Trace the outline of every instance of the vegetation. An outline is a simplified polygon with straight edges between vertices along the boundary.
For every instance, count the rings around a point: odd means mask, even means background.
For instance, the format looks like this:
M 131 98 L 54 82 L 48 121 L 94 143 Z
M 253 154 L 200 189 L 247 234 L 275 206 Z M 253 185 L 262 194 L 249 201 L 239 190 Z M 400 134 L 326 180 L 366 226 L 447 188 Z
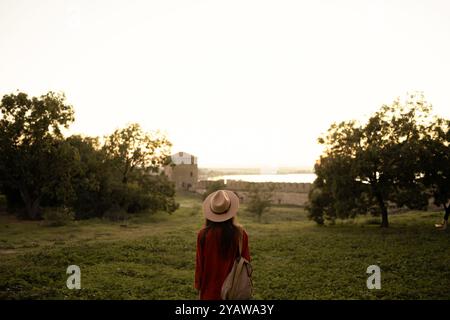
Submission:
M 202 197 L 203 201 L 207 196 L 216 191 L 227 188 L 226 187 L 226 186 L 222 180 L 219 180 L 215 181 L 209 185 L 204 193 L 203 193 Z
M 134 123 L 123 129 L 117 129 L 111 135 L 107 137 L 103 147 L 108 157 L 116 166 L 122 175 L 122 182 L 126 184 L 133 171 L 139 168 L 144 171 L 157 172 L 162 165 L 167 164 L 168 156 L 170 152 L 171 142 L 164 136 L 157 134 L 152 135 L 143 131 L 138 123 Z
M 98 137 L 64 136 L 63 131 L 74 119 L 73 108 L 65 102 L 64 95 L 50 92 L 43 96 L 30 98 L 24 93 L 5 95 L 0 104 L 0 209 L 0 299 L 195 299 L 197 295 L 193 287 L 196 235 L 204 222 L 201 212 L 202 199 L 212 192 L 225 187 L 221 181 L 212 184 L 203 196 L 188 193 L 175 195 L 174 185 L 158 172 L 162 165 L 169 164 L 170 141 L 158 133 L 144 132 L 137 123 L 115 131 L 101 142 Z M 412 95 L 404 105 L 398 101 L 383 107 L 362 125 L 352 121 L 332 125 L 327 135 L 319 140 L 327 148 L 315 167 L 317 178 L 309 195 L 308 213 L 299 207 L 271 205 L 272 190 L 253 188 L 246 203 L 241 206 L 239 218 L 248 232 L 254 272 L 255 299 L 447 299 L 450 295 L 450 253 L 444 249 L 450 245 L 447 231 L 436 232 L 431 226 L 440 213 L 419 211 L 428 205 L 430 197 L 449 214 L 449 165 L 450 121 L 431 117 L 431 106 L 419 95 Z M 368 290 L 366 268 L 374 263 L 382 269 L 382 290 Z M 70 290 L 66 287 L 67 267 L 74 264 L 81 268 L 81 290 Z M 359 216 L 362 212 L 382 216 L 381 225 L 390 229 L 374 228 L 379 219 Z M 394 205 L 411 211 L 388 216 L 388 209 Z M 329 228 L 318 228 L 309 218 L 322 225 L 327 220 L 334 222 Z M 5 203 L 16 216 L 4 214 Z
M 450 148 L 449 144 L 450 140 L 450 120 L 437 119 L 433 126 L 430 128 L 431 134 L 424 138 L 420 146 L 422 155 L 420 164 L 423 171 L 423 177 L 422 182 L 432 197 L 435 205 L 444 207 L 445 213 L 444 219 L 447 220 L 450 214 L 450 205 L 448 204 L 450 197 Z
M 273 188 L 269 189 L 264 189 L 260 187 L 256 184 L 252 184 L 252 185 L 249 191 L 247 205 L 247 210 L 252 213 L 256 214 L 260 222 L 263 214 L 264 213 L 270 210 L 272 203 L 273 192 Z
M 6 195 L 11 199 L 13 193 L 22 200 L 26 215 L 34 220 L 39 214 L 39 207 L 46 190 L 57 188 L 66 189 L 65 178 L 57 175 L 59 171 L 64 170 L 71 157 L 70 150 L 65 150 L 61 128 L 67 128 L 74 119 L 73 107 L 66 104 L 64 95 L 50 92 L 40 97 L 29 98 L 27 94 L 21 93 L 5 95 L 1 100 L 0 109 L 1 114 L 0 125 L 0 168 L 1 185 L 7 189 Z
M 318 223 L 323 224 L 326 219 L 333 220 L 337 218 L 351 218 L 358 214 L 370 213 L 382 216 L 381 227 L 388 227 L 388 206 L 393 205 L 415 209 L 427 209 L 428 199 L 433 196 L 436 204 L 445 206 L 450 198 L 449 187 L 450 121 L 433 117 L 431 113 L 431 105 L 425 101 L 423 95 L 413 93 L 404 104 L 397 100 L 390 105 L 385 105 L 364 124 L 359 124 L 354 121 L 350 121 L 332 125 L 325 136 L 319 139 L 319 143 L 324 144 L 327 149 L 315 166 L 317 176 L 309 195 L 309 216 Z
M 63 136 L 62 130 L 74 121 L 73 108 L 65 102 L 65 95 L 51 92 L 43 96 L 30 98 L 26 93 L 4 95 L 0 105 L 0 190 L 6 197 L 9 210 L 24 218 L 31 219 L 39 219 L 45 217 L 51 221 L 63 216 L 66 209 L 74 212 L 75 218 L 80 219 L 107 215 L 113 217 L 129 213 L 164 210 L 172 213 L 177 207 L 174 198 L 175 192 L 173 184 L 163 175 L 159 175 L 158 171 L 162 165 L 169 163 L 170 142 L 162 134 L 144 132 L 138 124 L 132 124 L 105 137 L 105 141 L 102 145 L 97 137 Z
M 450 295 L 450 271 L 448 267 L 450 239 L 448 232 L 437 232 L 430 226 L 441 214 L 437 212 L 411 212 L 391 215 L 390 229 L 380 230 L 370 218 L 363 217 L 347 220 L 337 220 L 334 226 L 321 228 L 309 221 L 303 209 L 274 206 L 263 218 L 269 223 L 259 223 L 242 204 L 239 219 L 248 231 L 254 272 L 255 298 L 260 299 L 448 299 Z M 171 215 L 161 212 L 151 215 L 131 215 L 127 223 L 95 219 L 76 221 L 60 227 L 47 227 L 38 221 L 18 221 L 10 216 L 0 216 L 0 299 L 197 299 L 193 286 L 195 259 L 196 233 L 204 222 L 199 209 L 202 199 L 191 196 L 176 199 L 182 206 Z M 382 271 L 381 290 L 368 290 L 366 268 L 373 264 L 379 265 Z M 81 267 L 81 290 L 68 290 L 66 268 L 73 263 Z

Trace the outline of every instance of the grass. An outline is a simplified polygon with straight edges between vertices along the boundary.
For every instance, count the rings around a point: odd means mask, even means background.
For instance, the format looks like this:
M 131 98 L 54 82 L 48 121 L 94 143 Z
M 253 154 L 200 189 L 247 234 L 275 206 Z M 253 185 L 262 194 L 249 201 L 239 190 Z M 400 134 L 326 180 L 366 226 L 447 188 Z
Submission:
M 303 209 L 294 207 L 275 207 L 259 221 L 242 207 L 239 219 L 249 233 L 256 299 L 450 299 L 450 232 L 435 230 L 433 224 L 441 218 L 441 212 L 411 212 L 392 215 L 390 228 L 386 230 L 378 228 L 371 217 L 361 217 L 353 220 L 337 221 L 335 225 L 321 227 L 308 220 Z M 197 295 L 193 287 L 196 235 L 203 222 L 200 197 L 181 195 L 178 200 L 182 204 L 174 214 L 161 213 L 133 217 L 126 222 L 113 222 L 97 219 L 74 222 L 67 226 L 49 227 L 39 222 L 19 221 L 10 216 L 0 215 L 0 299 L 196 299 Z M 366 268 L 374 263 L 382 268 L 381 290 L 368 290 L 366 286 Z M 66 269 L 71 263 L 81 267 L 81 290 L 66 289 Z

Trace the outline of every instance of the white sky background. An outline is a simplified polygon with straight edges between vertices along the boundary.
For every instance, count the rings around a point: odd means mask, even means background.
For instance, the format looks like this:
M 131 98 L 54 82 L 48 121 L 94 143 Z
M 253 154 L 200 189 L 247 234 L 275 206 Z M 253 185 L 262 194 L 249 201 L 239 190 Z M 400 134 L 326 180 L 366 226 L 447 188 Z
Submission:
M 248 166 L 312 166 L 322 150 L 316 141 L 332 122 L 368 116 L 382 104 L 413 90 L 422 90 L 439 116 L 450 117 L 450 1 L 395 1 L 332 1 L 206 1 L 91 1 L 0 0 L 0 95 L 19 89 L 36 96 L 52 90 L 65 92 L 76 113 L 76 120 L 70 132 L 91 135 L 104 135 L 131 122 L 138 122 L 147 130 L 161 129 L 174 144 L 173 151 L 185 151 L 199 156 L 199 166 L 243 167 Z

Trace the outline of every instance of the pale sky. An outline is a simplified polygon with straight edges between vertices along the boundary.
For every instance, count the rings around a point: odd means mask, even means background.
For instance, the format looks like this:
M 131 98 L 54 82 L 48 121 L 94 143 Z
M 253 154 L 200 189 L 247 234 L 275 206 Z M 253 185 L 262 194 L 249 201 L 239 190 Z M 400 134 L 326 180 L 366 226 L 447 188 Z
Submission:
M 138 1 L 0 0 L 0 95 L 20 90 L 37 96 L 51 90 L 65 92 L 70 103 L 74 105 L 76 116 L 71 132 L 92 135 L 104 135 L 131 122 L 138 122 L 147 130 L 163 130 L 174 144 L 173 151 L 185 151 L 198 156 L 199 166 L 245 167 L 250 166 L 312 166 L 322 151 L 316 140 L 335 121 L 363 118 L 407 91 L 422 90 L 433 105 L 435 113 L 450 118 L 450 1 L 411 0 L 299 1 L 220 1 L 204 0 Z

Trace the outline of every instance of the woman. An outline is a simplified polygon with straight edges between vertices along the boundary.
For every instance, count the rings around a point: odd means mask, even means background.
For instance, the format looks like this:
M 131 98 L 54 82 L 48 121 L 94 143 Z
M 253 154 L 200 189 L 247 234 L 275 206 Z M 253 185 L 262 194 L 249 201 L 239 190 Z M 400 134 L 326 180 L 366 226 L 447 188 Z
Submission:
M 207 197 L 203 203 L 203 213 L 206 220 L 205 226 L 198 232 L 197 239 L 196 267 L 195 274 L 195 287 L 199 292 L 200 299 L 205 300 L 220 300 L 222 285 L 225 279 L 230 272 L 235 260 L 239 255 L 239 238 L 242 237 L 242 251 L 241 255 L 250 262 L 248 240 L 248 236 L 244 229 L 237 223 L 236 216 L 239 206 L 239 198 L 234 192 L 226 190 L 218 190 Z

